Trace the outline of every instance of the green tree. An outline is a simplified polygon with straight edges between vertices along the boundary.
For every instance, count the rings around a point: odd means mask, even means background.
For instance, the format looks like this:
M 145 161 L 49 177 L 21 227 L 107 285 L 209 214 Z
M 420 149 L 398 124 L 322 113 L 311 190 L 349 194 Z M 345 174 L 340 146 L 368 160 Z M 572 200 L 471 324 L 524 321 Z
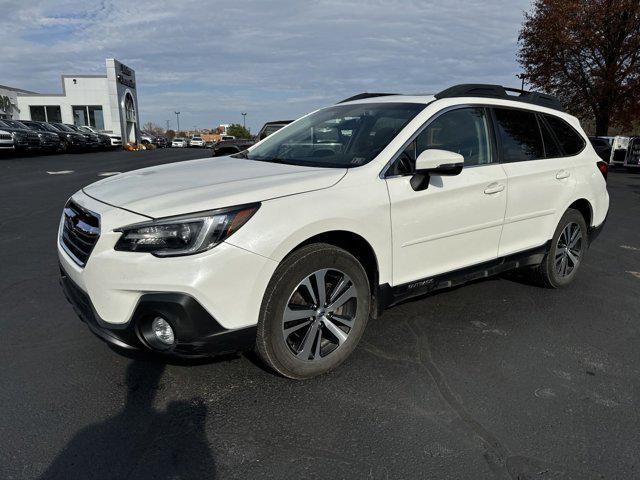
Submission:
M 640 2 L 636 0 L 534 0 L 531 13 L 526 13 L 519 39 L 520 48 L 518 59 L 524 70 L 525 80 L 533 86 L 558 96 L 570 112 L 584 119 L 594 119 L 596 135 L 607 135 L 610 125 L 629 126 L 640 117 Z
M 251 139 L 251 134 L 250 130 L 246 128 L 239 124 L 231 124 L 227 129 L 227 135 L 231 135 L 237 138 L 247 139 Z

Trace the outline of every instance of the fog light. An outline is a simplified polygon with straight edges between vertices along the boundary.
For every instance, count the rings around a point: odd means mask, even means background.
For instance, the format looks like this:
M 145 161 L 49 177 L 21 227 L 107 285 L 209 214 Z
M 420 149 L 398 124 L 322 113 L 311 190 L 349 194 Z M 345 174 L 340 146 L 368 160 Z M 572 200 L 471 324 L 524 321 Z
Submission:
M 165 345 L 173 345 L 175 338 L 173 330 L 169 323 L 161 317 L 156 317 L 152 323 L 152 329 L 157 339 Z

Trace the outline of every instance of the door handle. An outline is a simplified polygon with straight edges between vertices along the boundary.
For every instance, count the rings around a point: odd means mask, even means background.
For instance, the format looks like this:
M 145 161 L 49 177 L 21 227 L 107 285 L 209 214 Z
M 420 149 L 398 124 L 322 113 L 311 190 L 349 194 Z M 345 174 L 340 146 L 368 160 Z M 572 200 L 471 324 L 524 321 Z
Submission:
M 565 179 L 570 177 L 570 172 L 566 170 L 560 170 L 556 175 L 556 179 L 560 180 Z
M 496 182 L 489 184 L 484 191 L 484 193 L 489 195 L 494 194 L 501 192 L 505 189 L 505 184 L 495 183 Z

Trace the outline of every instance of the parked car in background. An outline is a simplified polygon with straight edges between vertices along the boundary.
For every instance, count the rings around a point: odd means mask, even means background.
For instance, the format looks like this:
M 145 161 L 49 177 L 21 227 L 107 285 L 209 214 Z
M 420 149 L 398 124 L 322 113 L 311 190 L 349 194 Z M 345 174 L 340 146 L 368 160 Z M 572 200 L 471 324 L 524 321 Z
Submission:
M 205 144 L 205 148 L 213 148 L 216 142 L 212 141 L 206 141 Z
M 14 143 L 13 138 L 10 132 L 2 130 L 0 130 L 0 152 L 7 151 L 12 151 L 14 148 Z
M 257 141 L 263 140 L 263 139 L 279 130 L 288 124 L 292 123 L 292 120 L 286 120 L 282 121 L 272 121 L 265 123 L 259 132 L 257 136 Z
M 159 148 L 166 148 L 168 145 L 168 141 L 166 137 L 160 136 L 158 137 L 156 137 L 156 146 Z
M 557 99 L 541 93 L 527 91 L 516 97 L 497 85 L 457 85 L 431 96 L 362 94 L 311 113 L 243 153 L 213 161 L 196 160 L 146 168 L 103 179 L 76 192 L 63 207 L 57 250 L 65 295 L 92 331 L 110 344 L 168 355 L 200 357 L 253 348 L 272 370 L 292 379 L 306 379 L 335 369 L 355 350 L 371 316 L 407 299 L 516 269 L 544 288 L 564 288 L 575 280 L 594 240 L 603 228 L 609 207 L 605 162 L 600 160 L 576 118 L 565 112 Z M 569 299 L 581 296 L 579 285 L 560 294 Z
M 79 133 L 63 124 L 59 123 L 53 123 L 37 122 L 44 125 L 45 128 L 52 129 L 62 134 L 64 138 L 63 150 L 76 152 L 86 150 L 88 144 L 86 135 Z
M 223 139 L 216 143 L 213 148 L 213 157 L 229 155 L 243 151 L 255 144 L 255 141 L 248 139 L 236 139 L 224 140 L 224 136 Z
M 76 126 L 79 132 L 93 135 L 97 136 L 100 144 L 99 147 L 104 150 L 110 149 L 112 146 L 111 142 L 111 138 L 107 135 L 94 130 L 89 127 L 85 126 Z
M 628 145 L 624 163 L 624 167 L 628 169 L 627 170 L 636 172 L 640 171 L 640 137 L 634 137 L 630 139 Z
M 205 145 L 205 141 L 199 136 L 192 136 L 190 140 L 190 147 L 194 147 L 203 148 Z
M 236 139 L 236 137 L 231 135 L 222 135 L 221 137 L 221 141 L 234 140 Z
M 589 141 L 600 158 L 605 162 L 610 163 L 612 148 L 610 143 L 607 139 L 599 137 L 589 137 Z
M 71 124 L 64 124 L 69 128 L 79 134 L 84 135 L 87 140 L 87 147 L 90 149 L 98 149 L 102 148 L 103 144 L 102 145 L 102 140 L 99 135 L 89 132 L 81 130 L 78 126 Z
M 4 120 L 4 122 L 16 128 L 22 128 L 35 131 L 39 138 L 40 142 L 39 149 L 44 152 L 51 153 L 56 152 L 61 150 L 61 142 L 59 136 L 56 134 L 40 128 L 41 127 L 32 126 L 25 122 L 14 120 Z
M 28 120 L 20 120 L 20 124 L 21 123 L 36 131 L 40 134 L 45 135 L 45 134 L 51 137 L 51 142 L 57 144 L 54 150 L 64 152 L 68 150 L 68 141 L 64 133 L 57 130 L 45 122 L 36 121 Z
M 178 137 L 179 138 L 174 138 L 172 141 L 171 146 L 175 148 L 185 148 L 188 146 L 187 141 L 186 139 Z
M 97 149 L 99 145 L 99 141 L 97 137 L 88 135 L 88 133 L 80 131 L 71 127 L 71 125 L 62 123 L 52 123 L 52 125 L 61 130 L 65 132 L 74 134 L 83 138 L 84 142 L 82 146 L 83 150 Z
M 611 163 L 614 165 L 623 166 L 626 155 L 626 151 L 631 137 L 621 136 L 614 136 L 612 142 L 612 146 Z
M 107 146 L 110 147 L 115 147 L 122 146 L 122 142 L 121 135 L 112 133 L 113 132 L 100 131 L 90 126 L 84 126 L 78 127 L 85 132 L 92 133 L 103 136 L 107 136 L 110 140 Z
M 10 133 L 13 138 L 13 144 L 15 152 L 23 152 L 29 150 L 39 150 L 41 143 L 37 133 L 30 129 L 23 127 L 19 128 L 12 126 L 5 120 L 0 119 L 0 129 Z
M 140 142 L 144 145 L 151 144 L 155 144 L 156 142 L 156 136 L 148 132 L 142 131 L 141 130 L 140 138 Z

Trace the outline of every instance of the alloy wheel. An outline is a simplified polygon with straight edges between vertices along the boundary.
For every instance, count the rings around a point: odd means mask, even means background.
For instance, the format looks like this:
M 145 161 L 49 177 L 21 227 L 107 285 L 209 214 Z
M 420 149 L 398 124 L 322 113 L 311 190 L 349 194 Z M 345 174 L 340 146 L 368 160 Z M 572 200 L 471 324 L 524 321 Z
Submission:
M 577 223 L 571 222 L 566 225 L 558 239 L 555 253 L 554 264 L 556 273 L 561 277 L 567 277 L 576 269 L 580 262 L 583 248 L 583 239 L 581 227 Z
M 317 361 L 334 353 L 344 344 L 353 328 L 358 308 L 357 290 L 351 278 L 343 272 L 335 269 L 322 269 L 314 272 L 298 284 L 289 297 L 282 319 L 282 332 L 284 340 L 292 354 L 303 361 Z

